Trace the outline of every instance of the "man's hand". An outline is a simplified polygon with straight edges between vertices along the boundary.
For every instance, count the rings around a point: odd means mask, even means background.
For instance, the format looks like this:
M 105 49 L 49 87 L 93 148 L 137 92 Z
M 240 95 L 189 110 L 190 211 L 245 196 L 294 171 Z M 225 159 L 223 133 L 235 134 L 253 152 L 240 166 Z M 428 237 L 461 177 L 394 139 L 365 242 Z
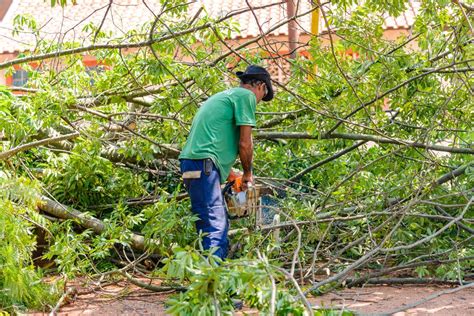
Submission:
M 240 170 L 235 171 L 231 169 L 231 170 L 227 179 L 227 182 L 231 182 L 236 180 L 237 178 L 242 177 L 243 174 L 242 173 Z
M 248 189 L 250 183 L 251 186 L 252 185 L 254 184 L 254 181 L 252 173 L 244 173 L 243 177 L 242 178 L 242 190 L 244 191 Z

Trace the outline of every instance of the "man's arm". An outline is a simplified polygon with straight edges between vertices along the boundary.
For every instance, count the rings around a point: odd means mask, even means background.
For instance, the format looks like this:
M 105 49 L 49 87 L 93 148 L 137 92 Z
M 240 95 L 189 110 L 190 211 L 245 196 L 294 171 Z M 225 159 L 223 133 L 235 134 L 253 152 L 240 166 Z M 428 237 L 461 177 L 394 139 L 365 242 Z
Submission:
M 252 165 L 253 157 L 253 147 L 252 130 L 252 126 L 242 125 L 244 126 L 240 126 L 239 156 L 243 169 L 244 174 L 242 180 L 243 189 L 246 190 L 247 188 L 247 182 L 253 183 Z

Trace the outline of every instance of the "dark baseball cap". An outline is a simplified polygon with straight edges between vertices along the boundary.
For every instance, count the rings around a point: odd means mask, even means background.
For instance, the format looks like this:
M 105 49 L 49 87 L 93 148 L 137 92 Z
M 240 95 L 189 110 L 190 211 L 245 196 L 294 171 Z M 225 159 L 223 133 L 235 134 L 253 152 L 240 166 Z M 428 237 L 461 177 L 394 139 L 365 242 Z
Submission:
M 266 69 L 260 66 L 254 65 L 249 65 L 245 71 L 246 72 L 238 71 L 236 73 L 237 77 L 241 79 L 256 79 L 261 81 L 265 83 L 267 88 L 267 94 L 263 97 L 262 101 L 269 101 L 273 99 L 274 95 L 273 87 L 272 87 L 270 74 Z

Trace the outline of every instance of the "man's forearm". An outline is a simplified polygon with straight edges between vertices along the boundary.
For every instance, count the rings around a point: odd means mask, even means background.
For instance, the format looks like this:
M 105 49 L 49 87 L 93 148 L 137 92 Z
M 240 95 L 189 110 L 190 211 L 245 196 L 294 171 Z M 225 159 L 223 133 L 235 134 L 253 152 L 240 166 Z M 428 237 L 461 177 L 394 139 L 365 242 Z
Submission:
M 243 170 L 244 174 L 252 174 L 253 151 L 253 142 L 251 141 L 243 144 L 242 141 L 239 145 L 239 155 Z
M 248 188 L 248 183 L 253 183 L 252 165 L 253 157 L 253 149 L 252 126 L 241 126 L 240 129 L 239 154 L 244 173 L 242 181 L 243 179 L 242 189 L 245 190 Z

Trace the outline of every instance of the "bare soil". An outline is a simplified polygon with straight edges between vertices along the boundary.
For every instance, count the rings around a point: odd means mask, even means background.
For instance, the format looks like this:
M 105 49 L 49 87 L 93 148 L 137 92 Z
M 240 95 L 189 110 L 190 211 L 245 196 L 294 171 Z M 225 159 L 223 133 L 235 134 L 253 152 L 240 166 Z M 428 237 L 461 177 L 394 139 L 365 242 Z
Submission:
M 427 297 L 451 288 L 452 287 L 429 285 L 430 286 L 410 285 L 404 285 L 402 286 L 367 286 L 363 288 L 353 288 L 327 294 L 310 300 L 313 305 L 337 308 L 344 308 L 364 314 L 381 314 L 386 313 L 422 300 Z M 405 311 L 392 314 L 398 316 L 407 315 L 446 315 L 452 316 L 457 315 L 461 316 L 474 315 L 474 288 L 471 287 L 454 293 L 449 294 L 445 294 L 427 302 Z
M 88 315 L 114 316 L 119 315 L 166 315 L 166 309 L 165 302 L 171 293 L 154 293 L 122 281 L 117 283 L 99 287 L 92 285 L 76 284 L 77 291 L 60 309 L 57 315 L 67 316 Z M 449 289 L 449 287 L 439 286 L 419 286 L 405 285 L 403 286 L 367 286 L 363 288 L 353 288 L 329 293 L 319 297 L 310 297 L 310 302 L 314 305 L 326 308 L 343 308 L 363 314 L 381 314 L 423 299 L 433 294 Z M 440 296 L 430 301 L 394 315 L 399 316 L 410 315 L 441 315 L 458 316 L 474 315 L 474 288 L 471 287 L 457 292 Z M 251 309 L 245 308 L 240 312 L 235 315 L 258 315 L 258 311 Z M 48 315 L 43 313 L 28 313 L 33 316 Z

